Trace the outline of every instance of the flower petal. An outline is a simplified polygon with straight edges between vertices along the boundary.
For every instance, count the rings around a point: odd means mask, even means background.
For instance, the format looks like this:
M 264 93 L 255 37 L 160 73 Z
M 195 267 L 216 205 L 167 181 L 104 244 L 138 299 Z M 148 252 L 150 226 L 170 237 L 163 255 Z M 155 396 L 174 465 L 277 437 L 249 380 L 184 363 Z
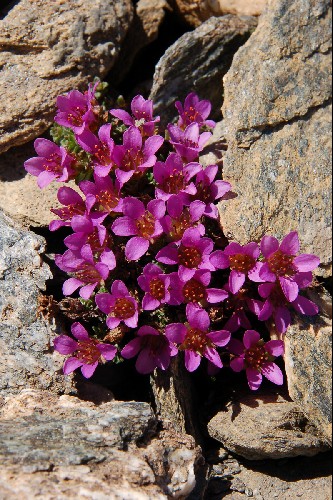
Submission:
M 66 360 L 63 367 L 63 372 L 66 376 L 67 375 L 71 373 L 83 365 L 83 362 L 79 360 L 75 357 L 73 357 Z
M 71 332 L 74 337 L 78 340 L 81 341 L 85 341 L 89 340 L 89 335 L 87 331 L 79 322 L 76 322 L 72 324 L 71 328 Z
M 140 351 L 142 342 L 141 338 L 137 337 L 131 341 L 123 348 L 121 352 L 121 356 L 126 359 L 129 359 L 135 357 L 139 352 Z
M 289 302 L 293 302 L 297 297 L 299 292 L 299 288 L 297 284 L 292 278 L 279 276 L 279 279 L 281 287 L 282 290 L 286 298 Z
M 261 251 L 265 258 L 269 257 L 272 253 L 276 252 L 279 248 L 279 243 L 277 239 L 273 237 L 269 236 L 264 236 L 261 241 L 261 246 L 260 244 Z
M 257 370 L 251 368 L 247 368 L 249 369 L 246 369 L 246 373 L 248 381 L 249 386 L 251 390 L 258 390 L 262 382 L 262 374 L 257 371 Z
M 117 349 L 115 346 L 107 344 L 97 344 L 96 348 L 100 351 L 103 358 L 109 361 L 113 360 L 117 353 Z
M 211 347 L 207 347 L 204 352 L 204 356 L 212 363 L 219 368 L 223 368 L 223 364 L 220 357 L 218 353 L 215 349 Z
M 213 304 L 221 302 L 227 299 L 229 295 L 225 290 L 211 288 L 206 290 L 207 294 L 207 300 L 208 302 Z
M 98 365 L 98 362 L 96 362 L 92 364 L 83 364 L 81 368 L 81 372 L 83 376 L 87 379 L 91 378 L 93 375 Z
M 257 331 L 253 330 L 247 330 L 244 335 L 243 340 L 244 345 L 246 349 L 248 349 L 257 344 L 260 340 L 260 335 Z
M 296 231 L 292 231 L 294 232 L 289 233 L 283 240 L 280 246 L 280 250 L 287 255 L 295 255 L 299 252 L 300 248 L 300 244 L 298 234 Z
M 218 331 L 210 332 L 207 336 L 215 345 L 219 347 L 223 347 L 227 345 L 229 342 L 231 337 L 231 333 L 229 331 L 225 330 L 222 330 Z
M 319 313 L 319 307 L 313 302 L 305 297 L 301 296 L 298 296 L 298 297 L 292 304 L 294 308 L 298 313 L 310 316 L 313 316 Z
M 271 340 L 265 344 L 265 348 L 268 353 L 275 357 L 282 356 L 284 355 L 284 342 L 280 340 Z
M 130 261 L 136 261 L 140 259 L 148 250 L 149 246 L 149 242 L 147 239 L 140 237 L 132 237 L 127 243 L 125 249 L 125 254 L 126 258 Z
M 201 358 L 200 354 L 197 353 L 192 351 L 186 350 L 185 353 L 185 363 L 186 369 L 190 372 L 194 372 L 199 366 L 201 362 Z
M 178 344 L 182 344 L 184 341 L 187 333 L 187 329 L 186 326 L 181 323 L 175 323 L 167 326 L 165 332 L 166 337 L 172 342 Z
M 320 263 L 320 259 L 317 256 L 309 254 L 301 254 L 294 259 L 294 264 L 299 272 L 308 272 L 312 271 L 318 267 Z
M 282 334 L 284 334 L 287 330 L 291 323 L 291 315 L 287 307 L 283 306 L 277 308 L 274 315 L 275 324 L 278 332 Z
M 191 327 L 198 329 L 204 332 L 208 330 L 210 325 L 210 319 L 208 313 L 203 309 L 191 303 L 186 306 L 186 312 L 187 318 Z
M 230 368 L 235 372 L 241 372 L 244 368 L 245 366 L 244 359 L 243 357 L 239 357 L 231 360 L 230 364 Z
M 78 347 L 78 343 L 76 341 L 65 335 L 62 335 L 55 338 L 54 343 L 54 349 L 61 354 L 66 355 L 71 354 L 76 351 Z
M 284 379 L 283 374 L 281 370 L 276 364 L 271 362 L 272 363 L 265 363 L 262 367 L 262 374 L 269 380 L 273 383 L 277 385 L 283 385 Z

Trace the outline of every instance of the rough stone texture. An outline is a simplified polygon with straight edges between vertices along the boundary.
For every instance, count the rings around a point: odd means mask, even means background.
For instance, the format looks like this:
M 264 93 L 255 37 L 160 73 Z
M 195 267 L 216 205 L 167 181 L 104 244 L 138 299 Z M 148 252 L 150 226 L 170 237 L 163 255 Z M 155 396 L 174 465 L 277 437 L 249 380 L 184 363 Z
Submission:
M 254 17 L 240 17 L 228 15 L 221 18 L 211 18 L 194 31 L 185 34 L 181 37 L 169 48 L 156 66 L 153 85 L 150 97 L 154 100 L 156 113 L 161 114 L 162 123 L 166 123 L 176 116 L 174 102 L 178 99 L 183 100 L 190 91 L 195 91 L 203 98 L 207 98 L 212 101 L 214 113 L 212 118 L 221 119 L 219 111 L 222 104 L 222 79 L 230 67 L 233 56 L 240 46 L 246 41 L 257 22 Z
M 0 156 L 0 208 L 14 219 L 19 221 L 20 225 L 27 228 L 31 226 L 35 227 L 46 226 L 56 217 L 50 211 L 51 208 L 57 208 L 61 206 L 57 199 L 57 193 L 59 188 L 62 184 L 55 182 L 51 183 L 48 187 L 42 190 L 37 185 L 36 178 L 26 172 L 23 165 L 25 161 L 31 157 L 36 156 L 32 142 L 9 150 Z M 69 186 L 79 191 L 78 187 L 74 181 L 70 181 Z
M 2 465 L 0 475 L 0 498 L 13 499 L 18 497 L 28 499 L 40 496 L 46 499 L 62 498 L 126 499 L 150 500 L 183 497 L 195 487 L 195 470 L 200 454 L 191 437 L 175 435 L 163 430 L 160 436 L 156 435 L 156 420 L 149 405 L 145 403 L 127 402 L 111 402 L 96 406 L 92 403 L 83 402 L 74 397 L 66 396 L 57 397 L 45 391 L 24 390 L 19 396 L 5 398 L 0 415 L 0 455 Z
M 252 460 L 274 459 L 299 456 L 313 456 L 328 449 L 323 437 L 318 435 L 317 430 L 308 422 L 306 417 L 295 404 L 277 393 L 270 393 L 248 394 L 232 402 L 224 412 L 220 412 L 208 423 L 208 429 L 211 436 L 221 442 L 225 448 L 247 459 Z
M 197 27 L 204 21 L 213 16 L 219 16 L 227 14 L 231 14 L 255 16 L 259 16 L 262 12 L 268 0 L 185 0 L 175 0 L 176 9 L 181 16 L 190 24 Z
M 118 55 L 132 18 L 132 4 L 130 0 L 115 0 L 111 2 L 100 0 L 89 2 L 82 0 L 21 0 L 11 9 L 6 17 L 0 21 L 0 85 L 2 92 L 0 108 L 0 153 L 16 145 L 24 143 L 44 132 L 50 124 L 54 113 L 56 96 L 74 88 L 86 88 L 88 82 L 96 76 L 103 77 L 110 70 Z
M 24 388 L 31 387 L 43 389 L 49 389 L 57 393 L 64 393 L 72 390 L 72 377 L 63 377 L 61 370 L 64 358 L 56 353 L 51 353 L 50 347 L 58 329 L 55 324 L 50 324 L 44 319 L 38 316 L 38 297 L 41 290 L 45 290 L 45 282 L 52 277 L 48 266 L 42 262 L 40 255 L 44 250 L 44 240 L 33 233 L 16 229 L 10 219 L 3 215 L 0 210 L 0 350 L 1 354 L 0 375 L 0 395 L 18 392 Z
M 224 79 L 225 100 L 223 110 L 228 148 L 224 163 L 224 178 L 232 183 L 238 197 L 221 205 L 222 223 L 226 236 L 242 243 L 260 239 L 267 231 L 281 238 L 290 230 L 299 230 L 303 251 L 318 254 L 325 265 L 332 262 L 331 218 L 331 108 L 329 104 L 331 97 L 331 9 L 329 0 L 270 0 L 266 11 L 260 18 L 258 28 L 245 46 L 240 49 L 234 59 L 230 70 Z
M 313 293 L 310 298 L 317 303 L 321 310 L 320 315 L 312 318 L 303 316 L 295 318 L 294 324 L 288 329 L 285 339 L 286 350 L 285 355 L 285 364 L 288 381 L 289 395 L 297 403 L 307 416 L 318 428 L 332 445 L 332 298 L 328 295 L 323 294 L 320 296 Z
M 200 155 L 200 163 L 205 167 L 209 165 L 217 165 L 223 168 L 223 159 L 225 155 L 227 149 L 227 145 L 225 137 L 224 121 L 219 121 L 221 122 L 217 122 L 216 126 L 213 131 L 211 138 Z
M 160 27 L 165 17 L 166 11 L 171 10 L 170 6 L 167 0 L 139 0 L 135 7 L 134 17 L 133 21 L 123 45 L 119 58 L 112 70 L 110 75 L 113 85 L 119 84 L 129 71 L 135 58 L 139 51 L 157 39 Z

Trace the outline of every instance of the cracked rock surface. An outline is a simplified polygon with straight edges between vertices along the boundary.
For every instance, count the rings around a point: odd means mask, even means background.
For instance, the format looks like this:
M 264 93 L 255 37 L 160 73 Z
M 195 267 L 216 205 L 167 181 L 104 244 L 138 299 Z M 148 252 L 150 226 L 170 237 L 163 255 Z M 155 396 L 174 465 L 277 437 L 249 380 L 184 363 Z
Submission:
M 331 224 L 331 82 L 331 2 L 327 0 L 270 0 L 267 9 L 260 18 L 258 28 L 248 41 L 236 54 L 231 68 L 224 79 L 225 99 L 223 109 L 226 137 L 229 148 L 224 161 L 224 179 L 231 182 L 238 197 L 220 204 L 222 223 L 226 236 L 243 244 L 252 240 L 258 241 L 265 233 L 270 232 L 281 238 L 289 231 L 298 229 L 302 240 L 302 251 L 319 255 L 323 265 L 331 265 L 332 259 Z
M 43 133 L 52 122 L 55 109 L 55 101 L 57 96 L 74 88 L 85 89 L 88 81 L 92 81 L 95 76 L 104 77 L 116 61 L 133 16 L 132 0 L 117 0 L 110 2 L 99 0 L 88 2 L 84 0 L 19 0 L 0 23 L 0 85 L 2 92 L 0 107 L 0 153 L 16 145 L 23 144 Z

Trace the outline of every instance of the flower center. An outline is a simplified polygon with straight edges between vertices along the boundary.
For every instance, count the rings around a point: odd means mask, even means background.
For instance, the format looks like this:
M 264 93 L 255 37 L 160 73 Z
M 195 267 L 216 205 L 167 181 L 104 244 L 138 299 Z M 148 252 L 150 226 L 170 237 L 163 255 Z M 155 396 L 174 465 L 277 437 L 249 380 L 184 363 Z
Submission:
M 201 252 L 197 249 L 192 247 L 186 247 L 182 245 L 178 248 L 178 253 L 179 263 L 185 267 L 192 269 L 193 269 L 197 268 L 200 264 L 202 260 L 202 256 Z
M 204 182 L 201 182 L 197 184 L 197 192 L 194 198 L 203 202 L 206 204 L 208 204 L 214 201 L 214 197 L 212 195 L 211 188 L 209 185 L 207 186 L 202 183 Z
M 117 298 L 113 310 L 114 316 L 117 318 L 122 320 L 131 318 L 135 313 L 135 305 L 129 299 L 125 298 Z
M 165 296 L 165 286 L 164 282 L 158 277 L 156 277 L 151 280 L 149 285 L 150 293 L 155 299 L 161 301 Z
M 284 253 L 280 250 L 278 250 L 269 257 L 267 261 L 269 268 L 272 272 L 278 276 L 292 276 L 295 274 L 296 270 L 293 264 L 294 256 L 288 255 Z
M 188 123 L 196 122 L 199 117 L 200 119 L 200 115 L 196 109 L 192 106 L 190 106 L 184 113 L 185 116 Z
M 62 174 L 63 172 L 62 160 L 60 156 L 56 153 L 52 153 L 48 158 L 44 158 L 44 162 L 43 167 L 46 171 L 52 172 L 58 174 Z
M 92 265 L 88 263 L 85 263 L 81 265 L 79 270 L 78 270 L 74 273 L 76 278 L 85 283 L 89 283 L 89 284 L 102 281 L 101 280 L 101 276 L 97 269 Z
M 214 345 L 207 336 L 207 332 L 202 331 L 198 329 L 193 328 L 189 328 L 187 331 L 186 337 L 183 343 L 179 348 L 181 350 L 189 350 L 197 352 L 203 354 L 205 348 Z
M 101 210 L 105 210 L 109 212 L 112 212 L 114 208 L 118 205 L 119 201 L 119 196 L 118 196 L 113 192 L 108 191 L 104 190 L 105 191 L 100 191 L 97 196 L 96 194 L 96 199 L 98 202 L 100 211 Z
M 93 153 L 94 157 L 100 165 L 104 166 L 108 166 L 111 162 L 111 157 L 109 148 L 106 143 L 101 143 L 99 144 L 95 144 Z
M 126 171 L 138 170 L 137 169 L 138 167 L 144 163 L 144 159 L 142 151 L 139 150 L 137 151 L 133 149 L 131 150 L 127 150 L 127 151 L 123 159 L 122 166 L 122 168 Z
M 197 149 L 198 147 L 198 143 L 195 142 L 187 138 L 184 138 L 182 142 L 183 142 L 184 145 L 190 148 Z
M 101 355 L 100 351 L 98 350 L 96 346 L 97 342 L 92 339 L 90 339 L 86 341 L 82 341 L 78 342 L 78 348 L 76 352 L 76 357 L 80 360 L 84 362 L 86 364 L 94 364 L 100 359 Z
M 177 194 L 184 189 L 185 185 L 184 184 L 184 175 L 182 171 L 177 171 L 179 170 L 174 169 L 172 173 L 169 176 L 169 177 L 164 180 L 162 187 L 164 192 L 170 194 Z
M 241 254 L 237 254 L 235 255 L 229 256 L 230 266 L 231 269 L 242 273 L 246 273 L 252 269 L 255 265 L 255 259 L 247 255 Z
M 97 229 L 95 228 L 93 232 L 89 234 L 87 238 L 87 242 L 91 247 L 94 253 L 102 253 L 108 246 L 108 248 L 112 246 L 112 241 L 111 236 L 107 234 L 103 243 L 102 245 L 100 242 L 99 235 Z
M 271 356 L 266 351 L 262 341 L 259 341 L 258 344 L 246 350 L 245 355 L 245 360 L 246 366 L 260 371 L 263 364 L 270 360 Z
M 198 303 L 203 300 L 206 299 L 206 290 L 203 284 L 193 278 L 187 282 L 183 288 L 183 294 L 186 300 L 186 301 L 191 302 Z
M 153 356 L 161 352 L 161 350 L 167 346 L 168 342 L 166 338 L 162 335 L 147 335 L 142 337 L 141 338 L 141 345 L 143 349 L 149 349 L 151 355 Z
M 193 223 L 191 221 L 191 217 L 188 209 L 186 207 L 178 219 L 172 219 L 172 221 L 170 229 L 169 236 L 172 241 L 177 241 L 181 240 L 183 236 L 185 231 L 190 228 L 193 227 Z
M 138 231 L 138 235 L 146 239 L 150 239 L 155 230 L 155 218 L 150 212 L 146 211 L 136 222 L 137 229 Z
M 51 209 L 51 213 L 52 212 L 63 220 L 68 220 L 72 218 L 73 216 L 78 215 L 84 215 L 85 211 L 85 207 L 82 203 L 82 205 L 77 204 L 73 204 L 59 209 Z
M 73 126 L 78 127 L 82 126 L 83 124 L 83 116 L 82 116 L 85 112 L 86 111 L 79 107 L 77 107 L 73 109 L 71 113 L 68 114 L 68 120 Z

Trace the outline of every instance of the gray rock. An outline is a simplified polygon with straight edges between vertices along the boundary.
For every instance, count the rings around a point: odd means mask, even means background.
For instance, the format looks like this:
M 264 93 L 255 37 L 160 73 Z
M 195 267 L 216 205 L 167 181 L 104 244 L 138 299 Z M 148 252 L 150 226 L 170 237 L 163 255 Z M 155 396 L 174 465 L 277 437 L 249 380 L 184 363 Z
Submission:
M 317 303 L 320 309 L 320 315 L 313 317 L 307 317 L 303 316 L 295 318 L 294 324 L 288 329 L 285 339 L 285 364 L 288 382 L 289 393 L 291 397 L 323 434 L 331 445 L 332 443 L 332 298 L 327 294 L 310 293 L 310 298 Z
M 319 255 L 323 264 L 328 265 L 332 263 L 331 181 L 331 2 L 327 0 L 271 0 L 266 11 L 260 17 L 258 27 L 248 42 L 237 52 L 230 70 L 224 79 L 225 98 L 223 112 L 228 148 L 224 163 L 224 179 L 230 181 L 238 196 L 220 204 L 221 222 L 226 236 L 243 244 L 253 240 L 258 241 L 267 232 L 281 238 L 291 230 L 298 230 L 302 241 L 302 251 Z
M 169 48 L 156 66 L 153 85 L 150 97 L 154 100 L 156 113 L 161 115 L 162 123 L 166 123 L 176 116 L 174 101 L 184 99 L 189 92 L 194 91 L 198 93 L 200 97 L 210 99 L 213 105 L 213 118 L 221 118 L 219 111 L 222 104 L 222 79 L 230 67 L 233 56 L 238 49 L 247 39 L 256 26 L 257 20 L 251 17 L 240 17 L 230 15 L 220 18 L 211 18 L 193 32 L 186 33 Z
M 255 460 L 274 459 L 299 456 L 313 456 L 328 449 L 325 440 L 307 420 L 305 416 L 293 402 L 287 400 L 279 394 L 267 393 L 245 395 L 234 401 L 228 406 L 227 411 L 219 412 L 208 424 L 209 435 L 222 443 L 225 448 L 249 460 Z
M 52 353 L 50 348 L 57 331 L 57 326 L 38 316 L 38 298 L 40 294 L 46 288 L 46 280 L 53 278 L 49 268 L 41 259 L 41 254 L 45 249 L 45 243 L 43 239 L 33 233 L 17 229 L 11 220 L 0 212 L 0 350 L 1 354 L 0 375 L 0 395 L 11 393 L 16 393 L 25 388 L 29 387 L 47 389 L 60 393 L 72 391 L 72 377 L 64 377 L 61 372 L 63 357 L 56 353 Z
M 0 23 L 0 84 L 2 92 L 0 107 L 0 153 L 16 145 L 24 143 L 43 133 L 52 121 L 55 108 L 55 100 L 57 96 L 74 88 L 86 89 L 87 83 L 97 76 L 104 77 L 115 62 L 120 51 L 121 45 L 132 20 L 132 2 L 128 0 L 115 0 L 111 2 L 99 0 L 90 3 L 83 0 L 19 0 Z

